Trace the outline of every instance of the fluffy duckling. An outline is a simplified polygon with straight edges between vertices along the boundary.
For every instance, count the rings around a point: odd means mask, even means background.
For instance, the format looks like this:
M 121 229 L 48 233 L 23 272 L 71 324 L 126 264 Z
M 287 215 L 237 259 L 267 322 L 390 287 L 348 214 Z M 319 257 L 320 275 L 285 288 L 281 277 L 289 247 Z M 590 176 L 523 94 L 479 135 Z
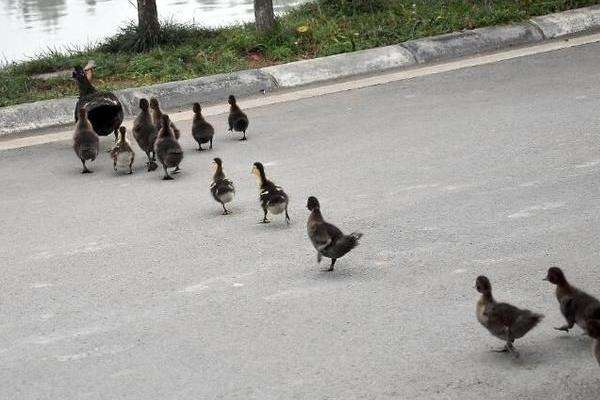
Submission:
M 86 108 L 81 107 L 78 112 L 78 119 L 73 137 L 73 148 L 78 158 L 81 160 L 83 167 L 82 173 L 91 173 L 92 171 L 87 168 L 86 163 L 87 160 L 94 161 L 99 152 L 99 139 L 90 122 L 87 116 Z
M 167 168 L 176 168 L 175 172 L 179 171 L 179 165 L 183 158 L 183 152 L 181 147 L 175 137 L 171 128 L 169 116 L 165 114 L 162 118 L 161 128 L 155 143 L 154 148 L 159 161 L 162 165 L 165 173 L 163 180 L 170 180 L 174 179 L 170 176 Z
M 212 125 L 206 121 L 202 115 L 201 111 L 201 107 L 199 103 L 193 103 L 193 109 L 194 115 L 192 125 L 192 135 L 198 144 L 198 151 L 203 151 L 201 145 L 204 143 L 210 143 L 209 149 L 212 149 L 213 145 L 214 129 Z
M 123 125 L 119 128 L 120 136 L 118 141 L 115 146 L 111 151 L 111 156 L 113 160 L 113 165 L 114 171 L 117 171 L 117 166 L 129 168 L 129 174 L 133 174 L 133 168 L 132 168 L 135 158 L 135 154 L 129 143 L 126 138 L 126 129 Z
M 157 132 L 159 132 L 161 128 L 162 124 L 162 116 L 164 115 L 160 108 L 159 101 L 155 98 L 151 98 L 149 103 L 151 111 L 152 121 L 156 128 Z M 176 140 L 179 140 L 180 136 L 180 132 L 171 120 L 170 123 L 170 127 L 173 133 Z
M 586 331 L 586 321 L 589 319 L 600 319 L 600 301 L 585 292 L 570 285 L 561 269 L 557 267 L 550 267 L 544 280 L 556 285 L 556 296 L 560 306 L 560 310 L 567 323 L 560 327 L 555 327 L 556 330 L 568 332 L 576 324 Z
M 149 172 L 157 169 L 158 165 L 156 163 L 156 155 L 154 151 L 154 144 L 158 132 L 152 120 L 149 109 L 149 103 L 147 99 L 142 98 L 139 102 L 140 112 L 134 121 L 132 131 L 135 139 L 141 149 L 146 153 L 148 159 L 147 166 Z
M 229 131 L 243 132 L 243 137 L 239 140 L 243 141 L 246 140 L 246 131 L 249 124 L 249 120 L 247 116 L 240 108 L 237 104 L 235 97 L 232 95 L 230 95 L 228 101 L 230 105 L 230 112 L 228 117 Z
M 333 271 L 336 260 L 342 257 L 359 244 L 362 233 L 354 232 L 348 235 L 343 234 L 336 226 L 325 221 L 321 213 L 319 201 L 316 197 L 312 196 L 308 198 L 307 207 L 311 212 L 308 218 L 307 227 L 308 235 L 313 245 L 317 251 L 317 260 L 320 264 L 323 256 L 331 259 L 331 264 L 328 271 Z
M 592 351 L 599 365 L 600 365 L 600 319 L 591 319 L 586 322 L 587 332 L 590 337 L 594 338 L 593 344 Z
M 227 179 L 223 171 L 222 162 L 221 158 L 215 158 L 213 163 L 215 170 L 213 177 L 213 181 L 210 187 L 211 193 L 214 199 L 222 205 L 223 209 L 223 215 L 228 215 L 230 212 L 226 209 L 225 204 L 230 202 L 233 200 L 235 193 L 235 189 L 233 183 Z
M 492 295 L 492 290 L 490 282 L 488 278 L 484 276 L 479 276 L 476 280 L 476 288 L 478 292 L 482 294 L 476 306 L 476 312 L 477 320 L 493 335 L 502 340 L 506 341 L 505 347 L 498 352 L 511 352 L 518 358 L 518 354 L 513 345 L 515 339 L 521 338 L 537 325 L 544 317 L 542 314 L 538 314 L 525 309 L 520 309 L 508 303 L 497 303 Z
M 288 211 L 289 198 L 282 188 L 276 185 L 271 181 L 267 179 L 264 170 L 264 166 L 259 162 L 255 162 L 253 165 L 252 174 L 256 176 L 260 192 L 260 198 L 261 206 L 264 212 L 262 223 L 267 223 L 271 222 L 267 218 L 267 213 L 269 212 L 275 215 L 285 212 L 285 216 L 287 224 L 291 223 Z

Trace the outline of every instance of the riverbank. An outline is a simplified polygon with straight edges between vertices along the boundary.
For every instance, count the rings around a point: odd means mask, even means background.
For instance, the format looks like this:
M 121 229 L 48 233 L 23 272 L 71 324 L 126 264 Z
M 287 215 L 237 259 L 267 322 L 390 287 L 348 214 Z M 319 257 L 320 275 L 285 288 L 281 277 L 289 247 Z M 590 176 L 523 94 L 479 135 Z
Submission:
M 502 0 L 492 1 L 424 0 L 416 1 L 394 0 L 323 0 L 300 6 L 280 17 L 273 33 L 263 37 L 258 35 L 251 24 L 211 30 L 191 26 L 164 24 L 162 45 L 147 53 L 131 53 L 125 49 L 134 31 L 131 26 L 95 48 L 69 54 L 53 53 L 28 62 L 12 65 L 0 70 L 0 107 L 34 101 L 76 95 L 75 87 L 68 76 L 45 79 L 35 78 L 38 74 L 69 69 L 76 64 L 84 64 L 90 59 L 95 59 L 98 65 L 96 83 L 99 88 L 113 90 L 130 87 L 181 80 L 227 72 L 264 67 L 271 65 L 394 44 L 413 39 L 479 27 L 522 21 L 531 17 L 594 4 L 600 4 L 600 0 Z

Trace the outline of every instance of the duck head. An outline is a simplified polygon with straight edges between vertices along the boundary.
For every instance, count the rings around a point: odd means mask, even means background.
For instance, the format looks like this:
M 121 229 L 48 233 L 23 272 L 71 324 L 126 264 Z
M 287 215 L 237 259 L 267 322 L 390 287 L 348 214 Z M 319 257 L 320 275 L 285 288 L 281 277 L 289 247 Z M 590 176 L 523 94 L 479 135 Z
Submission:
M 200 104 L 196 102 L 196 103 L 193 104 L 193 110 L 194 114 L 198 115 L 201 114 L 201 109 L 202 111 Z
M 321 207 L 317 198 L 313 196 L 310 196 L 307 201 L 307 206 L 308 210 L 312 211 Z
M 95 92 L 95 89 L 91 83 L 88 79 L 85 73 L 83 68 L 79 65 L 74 67 L 72 74 L 73 79 L 77 82 L 78 88 L 79 88 L 80 96 L 84 96 L 91 93 Z
M 232 95 L 230 95 L 228 99 L 228 103 L 232 106 L 236 105 L 236 100 L 234 96 Z
M 160 108 L 159 103 L 157 99 L 153 97 L 152 99 L 151 97 L 149 104 L 150 108 L 154 109 L 155 110 L 159 110 Z
M 162 137 L 166 137 L 172 135 L 171 130 L 170 123 L 170 119 L 168 115 L 164 113 L 161 117 L 161 128 L 158 134 L 158 135 Z
M 139 101 L 139 106 L 142 111 L 147 111 L 149 107 L 149 103 L 147 99 L 143 98 L 142 97 Z
M 552 267 L 548 269 L 546 278 L 543 279 L 553 284 L 560 286 L 562 286 L 567 285 L 567 281 L 565 276 L 563 272 L 560 268 L 556 267 Z
M 221 170 L 222 170 L 222 161 L 219 157 L 213 159 L 213 161 L 212 166 L 214 171 L 217 172 Z
M 95 61 L 91 59 L 83 69 L 83 71 L 86 77 L 90 83 L 93 81 L 93 74 L 95 73 L 96 65 Z
M 489 280 L 486 276 L 478 276 L 476 280 L 476 282 L 475 287 L 478 292 L 484 295 L 490 295 L 492 290 L 490 281 Z
M 85 108 L 84 107 L 80 107 L 78 113 L 79 119 L 83 120 L 87 119 L 87 112 Z
M 265 175 L 264 168 L 263 164 L 259 162 L 255 162 L 252 169 L 252 173 L 256 178 L 259 185 L 260 186 L 266 178 Z

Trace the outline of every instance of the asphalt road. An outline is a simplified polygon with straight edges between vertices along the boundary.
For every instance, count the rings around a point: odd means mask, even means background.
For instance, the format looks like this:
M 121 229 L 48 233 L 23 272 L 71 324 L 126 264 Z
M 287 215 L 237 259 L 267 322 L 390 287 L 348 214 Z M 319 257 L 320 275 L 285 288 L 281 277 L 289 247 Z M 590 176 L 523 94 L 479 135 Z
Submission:
M 175 181 L 161 182 L 159 172 L 145 173 L 142 154 L 138 152 L 135 175 L 115 175 L 106 152 L 91 166 L 95 173 L 84 176 L 68 141 L 0 152 L 2 273 L 0 281 L 0 398 L 5 399 L 462 399 L 598 399 L 600 368 L 590 354 L 591 341 L 578 330 L 568 335 L 551 329 L 563 323 L 551 286 L 542 280 L 549 266 L 561 266 L 573 283 L 599 296 L 600 190 L 600 45 L 595 44 L 446 73 L 248 110 L 251 122 L 247 143 L 225 135 L 226 116 L 210 117 L 218 132 L 213 152 L 196 153 L 189 133 L 190 123 L 180 123 L 186 155 Z M 540 326 L 515 344 L 522 354 L 519 360 L 489 350 L 502 345 L 476 322 L 474 278 L 481 273 L 490 277 L 497 299 L 547 314 Z M 346 231 L 361 230 L 365 235 L 360 246 L 337 263 L 334 273 L 322 272 L 305 232 L 307 196 L 319 197 L 325 217 Z M 262 226 L 256 183 L 250 172 L 253 161 L 265 162 L 267 173 L 290 194 L 292 226 L 287 227 L 280 216 Z M 236 182 L 238 194 L 228 217 L 210 197 L 211 159 L 221 156 L 227 175 Z

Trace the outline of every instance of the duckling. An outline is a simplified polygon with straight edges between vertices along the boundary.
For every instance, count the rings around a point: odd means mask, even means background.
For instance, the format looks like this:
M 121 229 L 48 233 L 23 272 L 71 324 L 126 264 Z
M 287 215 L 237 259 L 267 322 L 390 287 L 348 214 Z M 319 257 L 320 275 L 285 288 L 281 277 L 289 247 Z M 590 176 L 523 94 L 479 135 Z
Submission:
M 113 165 L 114 171 L 117 171 L 117 165 L 122 166 L 129 167 L 129 174 L 133 174 L 133 168 L 132 168 L 135 158 L 135 154 L 126 138 L 126 129 L 123 125 L 119 129 L 120 135 L 119 140 L 115 146 L 111 151 L 111 156 L 113 159 Z
M 160 108 L 159 101 L 155 98 L 151 98 L 149 103 L 151 110 L 152 121 L 156 128 L 157 132 L 160 131 L 162 123 L 162 118 L 163 114 Z M 180 136 L 180 132 L 171 120 L 170 127 L 173 133 L 176 140 L 179 140 Z
M 343 234 L 336 226 L 325 221 L 321 213 L 319 201 L 316 197 L 312 196 L 308 198 L 307 207 L 311 212 L 308 218 L 307 227 L 308 235 L 313 245 L 317 251 L 317 260 L 319 264 L 323 256 L 331 259 L 331 264 L 328 271 L 333 271 L 336 260 L 346 254 L 359 244 L 359 241 L 363 234 L 358 232 L 354 232 L 348 235 Z
M 156 155 L 154 151 L 154 143 L 156 139 L 158 131 L 153 123 L 149 110 L 149 103 L 147 99 L 143 98 L 139 100 L 140 113 L 134 121 L 132 130 L 134 138 L 135 138 L 139 146 L 146 154 L 148 159 L 147 166 L 149 172 L 155 170 L 158 166 L 156 163 Z
M 87 160 L 94 161 L 99 152 L 99 139 L 90 122 L 87 116 L 87 112 L 85 108 L 81 107 L 78 112 L 78 119 L 73 137 L 73 148 L 78 158 L 81 160 L 83 167 L 82 173 L 91 173 L 92 171 L 87 168 L 86 163 Z
M 175 138 L 171 128 L 170 120 L 168 115 L 164 114 L 162 117 L 161 128 L 158 134 L 154 147 L 156 153 L 159 161 L 162 165 L 165 173 L 163 180 L 171 180 L 173 179 L 169 174 L 167 168 L 176 168 L 175 172 L 179 170 L 179 165 L 183 158 L 183 152 L 181 147 Z
M 275 215 L 280 214 L 285 211 L 285 216 L 287 224 L 291 223 L 288 211 L 289 198 L 282 188 L 276 185 L 271 181 L 266 178 L 263 164 L 259 162 L 255 162 L 253 165 L 252 174 L 256 176 L 260 192 L 260 198 L 261 206 L 264 212 L 262 223 L 267 223 L 271 222 L 267 218 L 267 213 L 269 212 Z
M 512 352 L 516 357 L 520 356 L 513 346 L 515 339 L 521 338 L 537 325 L 544 317 L 542 314 L 538 314 L 525 309 L 520 309 L 508 303 L 498 303 L 493 299 L 491 284 L 488 278 L 484 276 L 479 276 L 476 280 L 476 290 L 482 294 L 476 306 L 476 312 L 477 320 L 493 335 L 502 340 L 506 341 L 506 346 L 498 352 Z
M 201 145 L 204 143 L 210 143 L 210 149 L 212 149 L 213 145 L 214 128 L 211 124 L 206 121 L 202 115 L 201 111 L 201 107 L 199 103 L 194 103 L 193 108 L 194 116 L 192 124 L 192 135 L 198 144 L 198 151 L 203 151 Z
M 241 110 L 237 104 L 234 96 L 230 94 L 228 101 L 230 105 L 230 111 L 228 119 L 229 129 L 230 133 L 232 131 L 243 132 L 243 136 L 240 140 L 242 141 L 247 140 L 246 135 L 246 131 L 249 124 L 249 120 L 246 114 Z
M 235 189 L 233 183 L 227 179 L 223 171 L 222 164 L 222 160 L 219 158 L 214 158 L 213 164 L 215 167 L 215 172 L 213 177 L 213 181 L 210 187 L 211 193 L 214 199 L 222 205 L 223 209 L 223 215 L 228 215 L 230 212 L 226 209 L 225 204 L 230 202 L 233 200 L 235 193 Z
M 587 334 L 594 339 L 593 341 L 592 352 L 600 366 L 600 319 L 589 319 L 586 323 L 587 330 Z
M 583 329 L 586 330 L 586 320 L 591 319 L 600 319 L 600 301 L 585 292 L 570 285 L 561 269 L 557 267 L 550 267 L 544 280 L 556 285 L 556 296 L 559 303 L 561 312 L 567 321 L 565 325 L 554 329 L 567 332 L 576 324 Z

